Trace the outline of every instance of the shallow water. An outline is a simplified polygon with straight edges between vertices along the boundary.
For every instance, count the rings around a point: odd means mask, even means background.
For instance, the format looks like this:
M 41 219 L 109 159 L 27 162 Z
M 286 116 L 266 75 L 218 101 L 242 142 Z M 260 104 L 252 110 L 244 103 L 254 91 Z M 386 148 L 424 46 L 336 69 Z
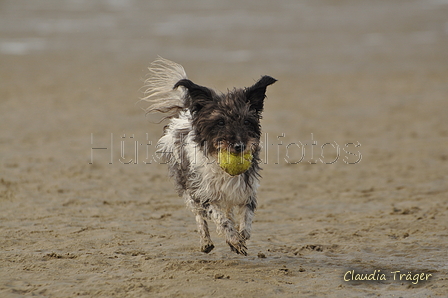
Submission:
M 269 2 L 237 1 L 233 2 L 203 1 L 176 2 L 134 1 L 3 1 L 1 5 L 0 38 L 0 51 L 5 54 L 22 55 L 45 52 L 85 51 L 92 54 L 110 54 L 118 58 L 140 57 L 150 60 L 160 55 L 179 61 L 213 63 L 232 68 L 239 64 L 263 67 L 289 73 L 342 73 L 364 71 L 379 71 L 384 68 L 400 70 L 414 70 L 427 65 L 440 69 L 444 67 L 435 61 L 447 58 L 448 24 L 446 17 L 447 3 L 443 1 L 397 1 L 390 3 L 367 1 L 285 1 Z

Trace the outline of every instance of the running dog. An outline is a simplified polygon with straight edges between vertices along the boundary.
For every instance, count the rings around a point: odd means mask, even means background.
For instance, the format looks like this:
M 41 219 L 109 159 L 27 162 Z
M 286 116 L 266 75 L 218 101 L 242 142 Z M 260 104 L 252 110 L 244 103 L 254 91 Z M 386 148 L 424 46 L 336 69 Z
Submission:
M 262 76 L 252 87 L 231 89 L 224 94 L 194 83 L 188 79 L 182 66 L 171 61 L 159 57 L 149 68 L 150 74 L 145 83 L 146 91 L 143 100 L 149 102 L 147 113 L 162 112 L 169 121 L 164 129 L 164 133 L 158 142 L 157 149 L 168 165 L 170 176 L 174 179 L 179 195 L 183 197 L 195 215 L 200 237 L 201 251 L 208 254 L 214 247 L 209 231 L 207 220 L 215 222 L 218 234 L 223 235 L 231 250 L 238 254 L 247 255 L 246 241 L 250 238 L 252 221 L 257 204 L 256 192 L 259 185 L 260 172 L 259 161 L 261 128 L 260 121 L 267 87 L 277 81 L 269 76 Z

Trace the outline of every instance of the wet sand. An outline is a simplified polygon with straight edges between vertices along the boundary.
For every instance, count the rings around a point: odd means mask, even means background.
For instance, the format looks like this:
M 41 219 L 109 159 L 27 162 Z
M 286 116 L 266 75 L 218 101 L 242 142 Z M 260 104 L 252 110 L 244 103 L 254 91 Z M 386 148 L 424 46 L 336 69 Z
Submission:
M 445 115 L 448 108 L 448 4 L 444 1 L 315 1 L 311 2 L 281 1 L 263 6 L 247 1 L 231 3 L 193 1 L 169 6 L 164 1 L 96 1 L 92 2 L 61 1 L 1 1 L 0 8 L 0 297 L 83 297 L 358 297 L 362 296 L 443 297 L 448 293 L 448 199 L 448 122 Z M 223 90 L 250 85 L 262 75 L 271 75 L 279 81 L 268 89 L 263 121 L 262 176 L 259 200 L 247 257 L 233 254 L 211 224 L 215 249 L 207 255 L 200 252 L 194 217 L 176 193 L 165 166 L 154 160 L 155 145 L 163 126 L 152 124 L 138 105 L 148 65 L 159 55 L 182 64 L 193 82 Z M 377 281 L 351 281 L 362 273 Z

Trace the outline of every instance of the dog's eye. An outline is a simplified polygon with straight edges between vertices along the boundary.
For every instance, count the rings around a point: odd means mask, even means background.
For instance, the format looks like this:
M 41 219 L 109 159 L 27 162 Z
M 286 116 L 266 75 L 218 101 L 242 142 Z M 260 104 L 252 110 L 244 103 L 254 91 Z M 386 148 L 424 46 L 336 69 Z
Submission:
M 244 125 L 250 125 L 250 121 L 248 120 L 244 120 Z
M 220 126 L 224 126 L 224 124 L 225 124 L 223 120 L 219 120 L 221 121 L 218 121 L 218 125 Z

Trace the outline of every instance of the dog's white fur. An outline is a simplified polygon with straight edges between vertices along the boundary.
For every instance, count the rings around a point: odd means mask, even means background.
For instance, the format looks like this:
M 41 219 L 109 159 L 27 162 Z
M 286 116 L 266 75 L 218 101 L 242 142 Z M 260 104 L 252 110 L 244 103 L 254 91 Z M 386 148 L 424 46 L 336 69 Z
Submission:
M 222 170 L 215 160 L 211 156 L 207 157 L 198 147 L 193 140 L 194 136 L 194 132 L 191 126 L 191 117 L 189 111 L 182 111 L 178 118 L 173 118 L 169 124 L 163 137 L 159 140 L 158 145 L 159 152 L 162 152 L 170 164 L 178 163 L 182 163 L 182 158 L 187 158 L 190 162 L 190 171 L 196 174 L 191 183 L 198 187 L 192 194 L 190 189 L 185 192 L 183 196 L 187 204 L 196 215 L 196 220 L 200 229 L 206 223 L 200 214 L 204 211 L 202 206 L 198 205 L 192 198 L 192 196 L 202 198 L 204 197 L 209 198 L 210 205 L 214 207 L 210 217 L 216 224 L 218 234 L 222 234 L 233 243 L 238 244 L 240 240 L 240 236 L 230 229 L 223 228 L 234 215 L 232 214 L 234 206 L 239 206 L 244 207 L 251 196 L 254 197 L 259 184 L 257 179 L 252 178 L 252 183 L 246 184 L 241 175 L 231 176 Z M 252 215 L 245 215 L 240 219 L 238 229 L 240 232 L 244 231 L 245 239 L 250 237 L 251 229 Z M 185 131 L 189 131 L 184 140 L 183 149 L 176 144 L 178 140 L 177 133 L 178 130 Z M 202 246 L 212 244 L 210 237 L 207 233 L 200 231 L 202 240 Z M 238 210 L 237 214 L 241 215 L 242 210 Z M 184 151 L 187 156 L 182 156 Z

